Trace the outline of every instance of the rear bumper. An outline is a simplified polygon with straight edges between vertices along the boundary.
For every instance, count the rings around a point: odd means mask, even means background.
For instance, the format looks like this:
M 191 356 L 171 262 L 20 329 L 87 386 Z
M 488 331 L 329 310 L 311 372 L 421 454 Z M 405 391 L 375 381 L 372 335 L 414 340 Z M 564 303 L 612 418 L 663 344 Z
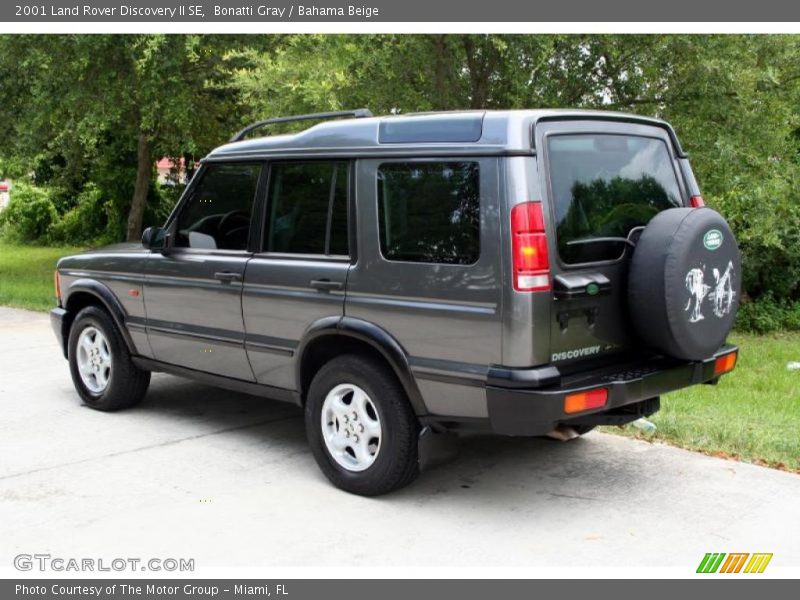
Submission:
M 525 436 L 542 435 L 554 430 L 559 424 L 598 424 L 605 421 L 599 415 L 609 415 L 608 423 L 623 423 L 625 419 L 613 418 L 612 415 L 629 414 L 635 419 L 636 411 L 622 408 L 637 409 L 643 414 L 649 414 L 657 409 L 657 404 L 645 402 L 656 398 L 665 393 L 701 383 L 712 382 L 718 377 L 715 373 L 715 361 L 717 357 L 739 350 L 735 346 L 725 345 L 712 356 L 704 360 L 695 362 L 682 362 L 661 358 L 613 367 L 562 379 L 558 385 L 533 389 L 520 387 L 512 381 L 490 381 L 487 387 L 487 405 L 491 429 L 498 434 Z M 575 414 L 564 413 L 564 402 L 567 395 L 576 393 L 604 386 L 608 391 L 608 400 L 604 407 Z
M 58 307 L 50 310 L 50 316 L 51 326 L 62 350 L 65 359 L 67 356 L 66 337 L 64 328 L 67 311 L 62 308 Z

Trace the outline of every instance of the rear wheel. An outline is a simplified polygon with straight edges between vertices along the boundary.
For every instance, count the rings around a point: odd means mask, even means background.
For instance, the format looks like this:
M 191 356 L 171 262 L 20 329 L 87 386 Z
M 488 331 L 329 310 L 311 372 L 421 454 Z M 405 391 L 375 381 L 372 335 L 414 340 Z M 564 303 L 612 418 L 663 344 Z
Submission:
M 387 367 L 376 361 L 356 355 L 346 355 L 334 359 L 323 366 L 315 376 L 308 391 L 305 413 L 306 432 L 312 452 L 320 468 L 332 483 L 345 491 L 366 496 L 381 495 L 400 488 L 411 482 L 419 473 L 417 450 L 418 422 L 397 379 Z
M 98 307 L 90 306 L 80 311 L 71 326 L 68 344 L 68 353 L 70 369 L 74 385 L 80 396 L 89 407 L 99 410 L 112 411 L 135 405 L 144 397 L 150 381 L 150 372 L 142 370 L 134 365 L 126 345 L 118 329 L 108 313 Z

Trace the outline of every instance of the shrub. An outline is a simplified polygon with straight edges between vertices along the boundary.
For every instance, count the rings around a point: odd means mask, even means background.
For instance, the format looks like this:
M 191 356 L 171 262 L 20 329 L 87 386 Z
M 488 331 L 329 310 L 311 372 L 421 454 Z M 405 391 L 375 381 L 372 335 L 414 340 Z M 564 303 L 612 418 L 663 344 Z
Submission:
M 44 240 L 51 226 L 58 218 L 57 212 L 51 198 L 50 190 L 19 182 L 14 185 L 9 204 L 0 214 L 0 226 L 3 236 L 11 241 L 24 242 L 36 242 Z
M 800 189 L 795 181 L 775 176 L 765 183 L 756 180 L 743 183 L 718 196 L 709 195 L 711 206 L 720 211 L 730 224 L 736 235 L 742 255 L 742 289 L 744 296 L 736 322 L 737 329 L 761 333 L 782 329 L 793 330 L 800 329 L 800 262 L 797 258 L 800 254 L 800 203 L 796 202 L 800 194 Z
M 735 324 L 737 329 L 761 334 L 781 330 L 800 330 L 800 302 L 782 301 L 775 300 L 770 294 L 755 301 L 745 301 L 740 305 Z
M 50 242 L 73 245 L 82 245 L 93 242 L 112 241 L 108 231 L 110 206 L 104 199 L 100 191 L 95 185 L 90 183 L 84 189 L 77 197 L 73 207 L 65 213 L 51 226 L 48 237 Z

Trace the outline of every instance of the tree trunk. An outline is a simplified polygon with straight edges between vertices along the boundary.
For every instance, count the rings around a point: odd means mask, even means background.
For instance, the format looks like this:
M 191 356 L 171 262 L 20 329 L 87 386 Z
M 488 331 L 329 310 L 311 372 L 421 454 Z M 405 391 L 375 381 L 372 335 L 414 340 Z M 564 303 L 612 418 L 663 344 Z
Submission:
M 444 110 L 457 108 L 449 105 L 449 99 L 452 95 L 452 91 L 449 87 L 448 69 L 450 65 L 448 63 L 448 49 L 446 39 L 444 35 L 436 35 L 432 40 L 434 51 L 434 87 L 436 96 L 433 100 L 433 106 L 434 110 Z
M 462 42 L 465 53 L 468 72 L 470 80 L 470 107 L 474 109 L 481 109 L 486 108 L 485 104 L 487 99 L 488 75 L 487 60 L 485 56 L 480 56 L 473 39 L 469 34 L 462 36 Z
M 151 144 L 147 134 L 140 131 L 137 148 L 137 170 L 133 197 L 128 217 L 126 235 L 127 241 L 138 241 L 141 236 L 144 210 L 146 206 L 153 168 L 151 153 Z

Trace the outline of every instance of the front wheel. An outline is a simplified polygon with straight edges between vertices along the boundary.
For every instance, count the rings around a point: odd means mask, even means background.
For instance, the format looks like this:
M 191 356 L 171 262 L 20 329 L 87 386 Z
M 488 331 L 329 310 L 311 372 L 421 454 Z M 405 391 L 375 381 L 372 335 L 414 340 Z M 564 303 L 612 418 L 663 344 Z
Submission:
M 74 385 L 80 396 L 89 407 L 99 410 L 108 411 L 118 410 L 137 404 L 145 394 L 150 382 L 150 372 L 139 369 L 132 361 L 130 354 L 120 333 L 111 317 L 103 310 L 93 305 L 80 311 L 71 326 L 68 343 L 68 355 L 70 369 Z
M 334 485 L 348 492 L 366 496 L 381 495 L 400 488 L 410 483 L 419 473 L 417 452 L 418 422 L 402 388 L 393 373 L 384 364 L 358 355 L 347 355 L 333 359 L 322 367 L 312 381 L 307 398 L 305 412 L 306 432 L 312 452 L 322 471 Z

